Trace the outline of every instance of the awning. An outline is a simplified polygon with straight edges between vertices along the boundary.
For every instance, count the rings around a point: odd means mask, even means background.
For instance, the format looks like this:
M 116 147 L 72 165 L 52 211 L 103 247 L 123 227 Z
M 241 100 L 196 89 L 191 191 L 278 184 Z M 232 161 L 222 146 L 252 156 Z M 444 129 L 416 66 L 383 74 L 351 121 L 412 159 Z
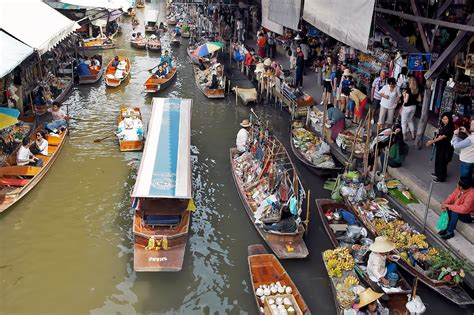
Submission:
M 283 27 L 281 24 L 274 22 L 269 19 L 269 12 L 270 0 L 262 0 L 262 26 L 267 29 L 278 34 L 282 35 L 283 33 Z
M 303 18 L 308 22 L 323 32 L 340 41 L 356 49 L 366 52 L 367 48 L 373 13 L 375 0 L 313 0 L 304 2 Z
M 156 10 L 147 10 L 145 13 L 145 22 L 157 22 L 158 18 L 158 16 L 159 12 Z
M 40 0 L 2 0 L 0 3 L 0 28 L 4 30 L 22 42 L 35 49 L 41 54 L 45 53 L 56 45 L 66 37 L 80 27 L 77 23 L 69 19 Z
M 301 0 L 270 0 L 269 9 L 269 20 L 277 23 L 294 30 L 298 30 L 299 21 L 300 21 L 301 4 Z
M 133 3 L 130 2 L 132 1 L 126 0 L 58 0 L 61 2 L 78 6 L 92 8 L 101 8 L 113 10 L 116 9 L 121 9 L 125 12 L 126 11 L 131 7 L 133 7 Z
M 179 198 L 188 199 L 192 197 L 190 149 L 191 115 L 192 99 L 167 98 L 153 98 L 153 106 L 144 150 L 141 161 L 132 197 L 139 198 Z
M 7 34 L 3 31 L 0 31 L 0 79 L 9 73 L 24 60 L 34 52 L 32 48 L 19 41 Z

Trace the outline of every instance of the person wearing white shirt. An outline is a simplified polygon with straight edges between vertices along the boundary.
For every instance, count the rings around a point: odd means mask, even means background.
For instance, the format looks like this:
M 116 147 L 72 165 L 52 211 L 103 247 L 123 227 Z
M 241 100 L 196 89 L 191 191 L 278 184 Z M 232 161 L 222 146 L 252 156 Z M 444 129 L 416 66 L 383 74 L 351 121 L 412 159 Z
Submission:
M 388 285 L 388 281 L 387 276 L 390 273 L 394 273 L 397 269 L 395 263 L 387 263 L 387 258 L 391 259 L 391 256 L 388 256 L 388 253 L 395 249 L 395 245 L 384 236 L 380 236 L 375 239 L 374 243 L 370 245 L 369 250 L 371 250 L 368 261 L 367 266 L 367 272 L 370 279 L 375 282 L 380 282 L 385 285 Z
M 236 146 L 239 153 L 243 153 L 247 151 L 247 147 L 249 140 L 249 134 L 248 129 L 250 128 L 251 124 L 248 119 L 244 119 L 240 124 L 242 128 L 241 128 L 237 134 L 236 141 Z
M 41 167 L 43 164 L 43 160 L 36 157 L 31 153 L 30 149 L 29 149 L 31 144 L 28 138 L 26 137 L 22 139 L 22 144 L 20 147 L 17 152 L 16 158 L 16 162 L 18 166 L 27 166 L 25 165 Z
M 454 135 L 451 141 L 452 146 L 456 149 L 460 150 L 460 176 L 461 178 L 465 177 L 471 180 L 471 185 L 474 185 L 473 177 L 474 173 L 474 118 L 471 118 L 470 127 L 468 131 L 465 127 L 461 127 L 454 131 Z M 467 135 L 467 137 L 460 135 Z
M 30 151 L 35 155 L 39 155 L 48 156 L 48 141 L 46 140 L 46 136 L 44 132 L 39 130 L 36 134 L 36 139 L 33 144 L 33 147 L 30 148 Z
M 395 110 L 397 106 L 400 96 L 396 83 L 395 78 L 388 78 L 388 84 L 383 87 L 378 93 L 381 97 L 380 106 L 380 110 L 378 124 L 383 125 L 385 120 L 385 124 L 392 124 L 393 122 Z

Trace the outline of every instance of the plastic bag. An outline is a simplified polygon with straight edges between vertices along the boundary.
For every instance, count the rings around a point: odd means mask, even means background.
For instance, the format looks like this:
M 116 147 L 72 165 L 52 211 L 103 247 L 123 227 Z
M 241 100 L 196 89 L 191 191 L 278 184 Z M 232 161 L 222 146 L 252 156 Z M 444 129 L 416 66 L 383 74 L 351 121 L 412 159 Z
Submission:
M 327 154 L 330 153 L 330 146 L 325 142 L 321 142 L 321 143 L 318 149 L 318 154 L 321 155 Z
M 448 212 L 447 211 L 443 211 L 440 216 L 437 225 L 437 230 L 440 231 L 446 230 L 448 226 L 449 220 Z
M 426 308 L 424 304 L 419 296 L 415 296 L 412 300 L 406 303 L 406 307 L 408 311 L 412 314 L 421 314 L 425 312 L 426 310 Z

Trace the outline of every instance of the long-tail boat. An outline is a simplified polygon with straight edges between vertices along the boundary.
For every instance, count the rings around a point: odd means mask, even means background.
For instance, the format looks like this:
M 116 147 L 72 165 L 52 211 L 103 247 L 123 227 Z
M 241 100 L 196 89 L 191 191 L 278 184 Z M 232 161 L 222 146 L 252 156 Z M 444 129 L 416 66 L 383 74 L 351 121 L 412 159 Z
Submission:
M 263 131 L 259 130 L 255 124 L 251 136 L 261 141 L 248 151 L 242 154 L 234 147 L 230 149 L 230 161 L 232 174 L 236 187 L 245 209 L 251 221 L 259 233 L 279 259 L 302 258 L 307 257 L 309 253 L 303 238 L 305 228 L 299 216 L 305 195 L 304 189 L 300 181 L 293 164 L 285 148 L 278 139 Z
M 152 33 L 156 32 L 158 28 L 157 26 L 158 16 L 159 12 L 156 10 L 147 10 L 145 14 L 145 32 L 152 32 Z
M 164 78 L 159 78 L 157 75 L 153 74 L 150 76 L 144 84 L 145 88 L 145 92 L 150 93 L 154 93 L 165 89 L 170 86 L 177 75 L 177 67 L 172 67 L 170 73 Z
M 88 38 L 90 39 L 86 39 L 81 42 L 81 46 L 78 47 L 78 50 L 82 51 L 87 50 L 102 50 L 113 49 L 117 47 L 117 45 L 112 39 L 102 38 Z
M 250 274 L 254 296 L 255 296 L 257 305 L 260 310 L 264 308 L 264 314 L 271 314 L 268 309 L 265 310 L 264 304 L 261 298 L 257 294 L 257 289 L 262 285 L 266 285 L 270 286 L 273 283 L 279 283 L 282 288 L 289 287 L 291 288 L 291 294 L 294 298 L 302 314 L 310 315 L 311 313 L 301 294 L 287 272 L 275 256 L 267 252 L 263 245 L 258 244 L 248 246 L 248 261 Z M 286 294 L 286 291 L 281 290 L 280 294 Z
M 321 218 L 322 224 L 334 248 L 342 246 L 344 241 L 343 237 L 349 224 L 342 218 L 339 220 L 333 219 L 329 219 L 331 212 L 332 213 L 339 209 L 343 209 L 351 213 L 352 213 L 351 209 L 344 203 L 336 202 L 329 199 L 317 199 L 316 202 L 317 208 Z M 365 270 L 366 262 L 364 258 L 364 261 L 357 261 L 356 270 L 363 280 L 369 286 L 375 291 L 388 294 L 388 296 L 395 295 L 405 295 L 411 292 L 411 286 L 399 272 L 397 272 L 399 279 L 397 283 L 398 291 L 391 290 L 383 291 L 383 287 L 371 280 Z M 366 238 L 374 239 L 376 237 L 368 230 Z M 361 268 L 362 265 L 365 268 Z
M 129 58 L 127 57 L 123 57 L 119 56 L 119 62 L 121 61 L 125 61 L 126 65 L 125 69 L 122 73 L 121 77 L 117 78 L 116 75 L 116 68 L 112 64 L 114 61 L 114 59 L 111 60 L 108 65 L 106 70 L 105 79 L 106 85 L 110 87 L 117 87 L 125 80 L 129 77 L 131 68 L 131 64 Z
M 138 49 L 143 49 L 143 50 L 147 48 L 147 44 L 148 40 L 147 38 L 141 38 L 137 40 L 135 39 L 130 40 L 130 43 L 131 47 Z
M 79 76 L 79 84 L 92 84 L 98 82 L 101 78 L 104 72 L 105 67 L 104 69 L 102 62 L 102 56 L 98 56 L 98 60 L 100 61 L 100 66 L 89 67 L 90 75 L 87 75 Z
M 46 140 L 48 141 L 48 156 L 37 155 L 37 157 L 43 160 L 43 166 L 39 167 L 26 165 L 22 166 L 16 165 L 16 154 L 19 147 L 6 159 L 6 164 L 0 168 L 0 212 L 4 211 L 17 202 L 39 183 L 39 182 L 47 173 L 57 158 L 64 145 L 67 133 L 67 129 L 62 131 L 59 135 L 48 135 Z M 32 135 L 32 141 L 37 132 L 42 131 L 42 127 L 38 127 Z
M 191 113 L 192 99 L 186 99 L 154 98 L 151 116 L 144 150 L 132 195 L 134 212 L 133 221 L 134 249 L 134 271 L 178 271 L 182 269 L 189 227 L 194 203 L 192 199 L 192 179 L 190 149 L 191 119 Z
M 119 147 L 121 152 L 134 151 L 139 151 L 143 150 L 144 143 L 143 138 L 142 136 L 141 139 L 135 140 L 120 140 L 119 138 Z M 140 109 L 139 107 L 129 107 L 121 106 L 117 120 L 118 127 L 120 125 L 127 113 L 133 112 L 133 114 L 138 116 L 138 118 L 143 125 L 143 120 Z M 137 128 L 137 126 L 133 127 Z
M 434 279 L 429 276 L 427 270 L 423 269 L 423 265 L 419 262 L 414 266 L 409 260 L 403 259 L 399 259 L 397 262 L 398 265 L 412 275 L 416 277 L 428 287 L 450 301 L 458 305 L 470 305 L 474 304 L 474 300 L 471 294 L 467 293 L 471 290 L 465 290 L 462 285 L 450 285 L 442 280 Z M 349 202 L 346 203 L 351 207 L 351 209 L 357 216 L 366 228 L 372 233 L 377 236 L 382 234 L 376 229 L 374 222 L 368 219 L 367 215 L 368 211 L 366 211 L 359 205 Z M 429 237 L 429 234 L 425 232 L 427 244 L 430 249 L 434 244 L 440 248 L 444 248 L 438 245 L 435 237 Z M 422 231 L 422 227 L 417 225 L 414 221 L 409 222 L 410 226 L 415 226 L 418 231 Z M 400 220 L 403 218 L 398 218 L 395 220 Z M 369 211 L 375 213 L 378 211 Z M 387 220 L 389 224 L 392 221 Z
M 215 88 L 217 89 L 212 89 L 208 87 L 201 84 L 200 79 L 203 73 L 203 71 L 201 71 L 197 65 L 194 65 L 195 82 L 198 87 L 205 96 L 210 99 L 219 98 L 224 98 L 225 96 L 225 90 L 223 87 Z
M 321 137 L 319 137 L 301 124 L 301 126 L 297 125 L 300 121 L 294 120 L 291 125 L 290 142 L 291 148 L 293 153 L 300 162 L 308 169 L 314 174 L 318 176 L 327 176 L 336 174 L 344 169 L 338 161 L 334 159 L 330 153 L 328 154 L 334 163 L 334 167 L 322 167 L 315 164 L 305 156 L 301 150 L 296 144 L 298 129 L 302 128 L 305 132 L 312 136 L 314 140 L 319 142 L 324 141 Z

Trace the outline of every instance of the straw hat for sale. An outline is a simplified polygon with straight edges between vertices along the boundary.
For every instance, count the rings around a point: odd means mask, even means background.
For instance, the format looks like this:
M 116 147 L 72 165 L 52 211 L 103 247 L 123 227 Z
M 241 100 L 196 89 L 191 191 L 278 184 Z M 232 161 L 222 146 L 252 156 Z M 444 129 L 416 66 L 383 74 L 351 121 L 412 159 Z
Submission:
M 240 124 L 240 126 L 244 127 L 245 128 L 250 127 L 251 125 L 250 121 L 248 119 L 244 119 Z
M 394 244 L 390 241 L 388 239 L 386 236 L 378 236 L 380 237 L 376 237 L 374 243 L 370 245 L 369 249 L 373 252 L 380 253 L 386 253 L 391 251 L 395 249 L 396 248 Z
M 270 58 L 266 58 L 263 63 L 265 67 L 266 66 L 271 66 L 272 62 Z
M 374 292 L 371 288 L 368 288 L 363 291 L 359 293 L 359 302 L 358 307 L 361 308 L 375 301 L 381 297 L 382 295 L 383 297 L 383 293 L 378 293 Z
M 349 69 L 345 69 L 343 73 L 343 76 L 352 76 L 352 74 L 350 70 Z

